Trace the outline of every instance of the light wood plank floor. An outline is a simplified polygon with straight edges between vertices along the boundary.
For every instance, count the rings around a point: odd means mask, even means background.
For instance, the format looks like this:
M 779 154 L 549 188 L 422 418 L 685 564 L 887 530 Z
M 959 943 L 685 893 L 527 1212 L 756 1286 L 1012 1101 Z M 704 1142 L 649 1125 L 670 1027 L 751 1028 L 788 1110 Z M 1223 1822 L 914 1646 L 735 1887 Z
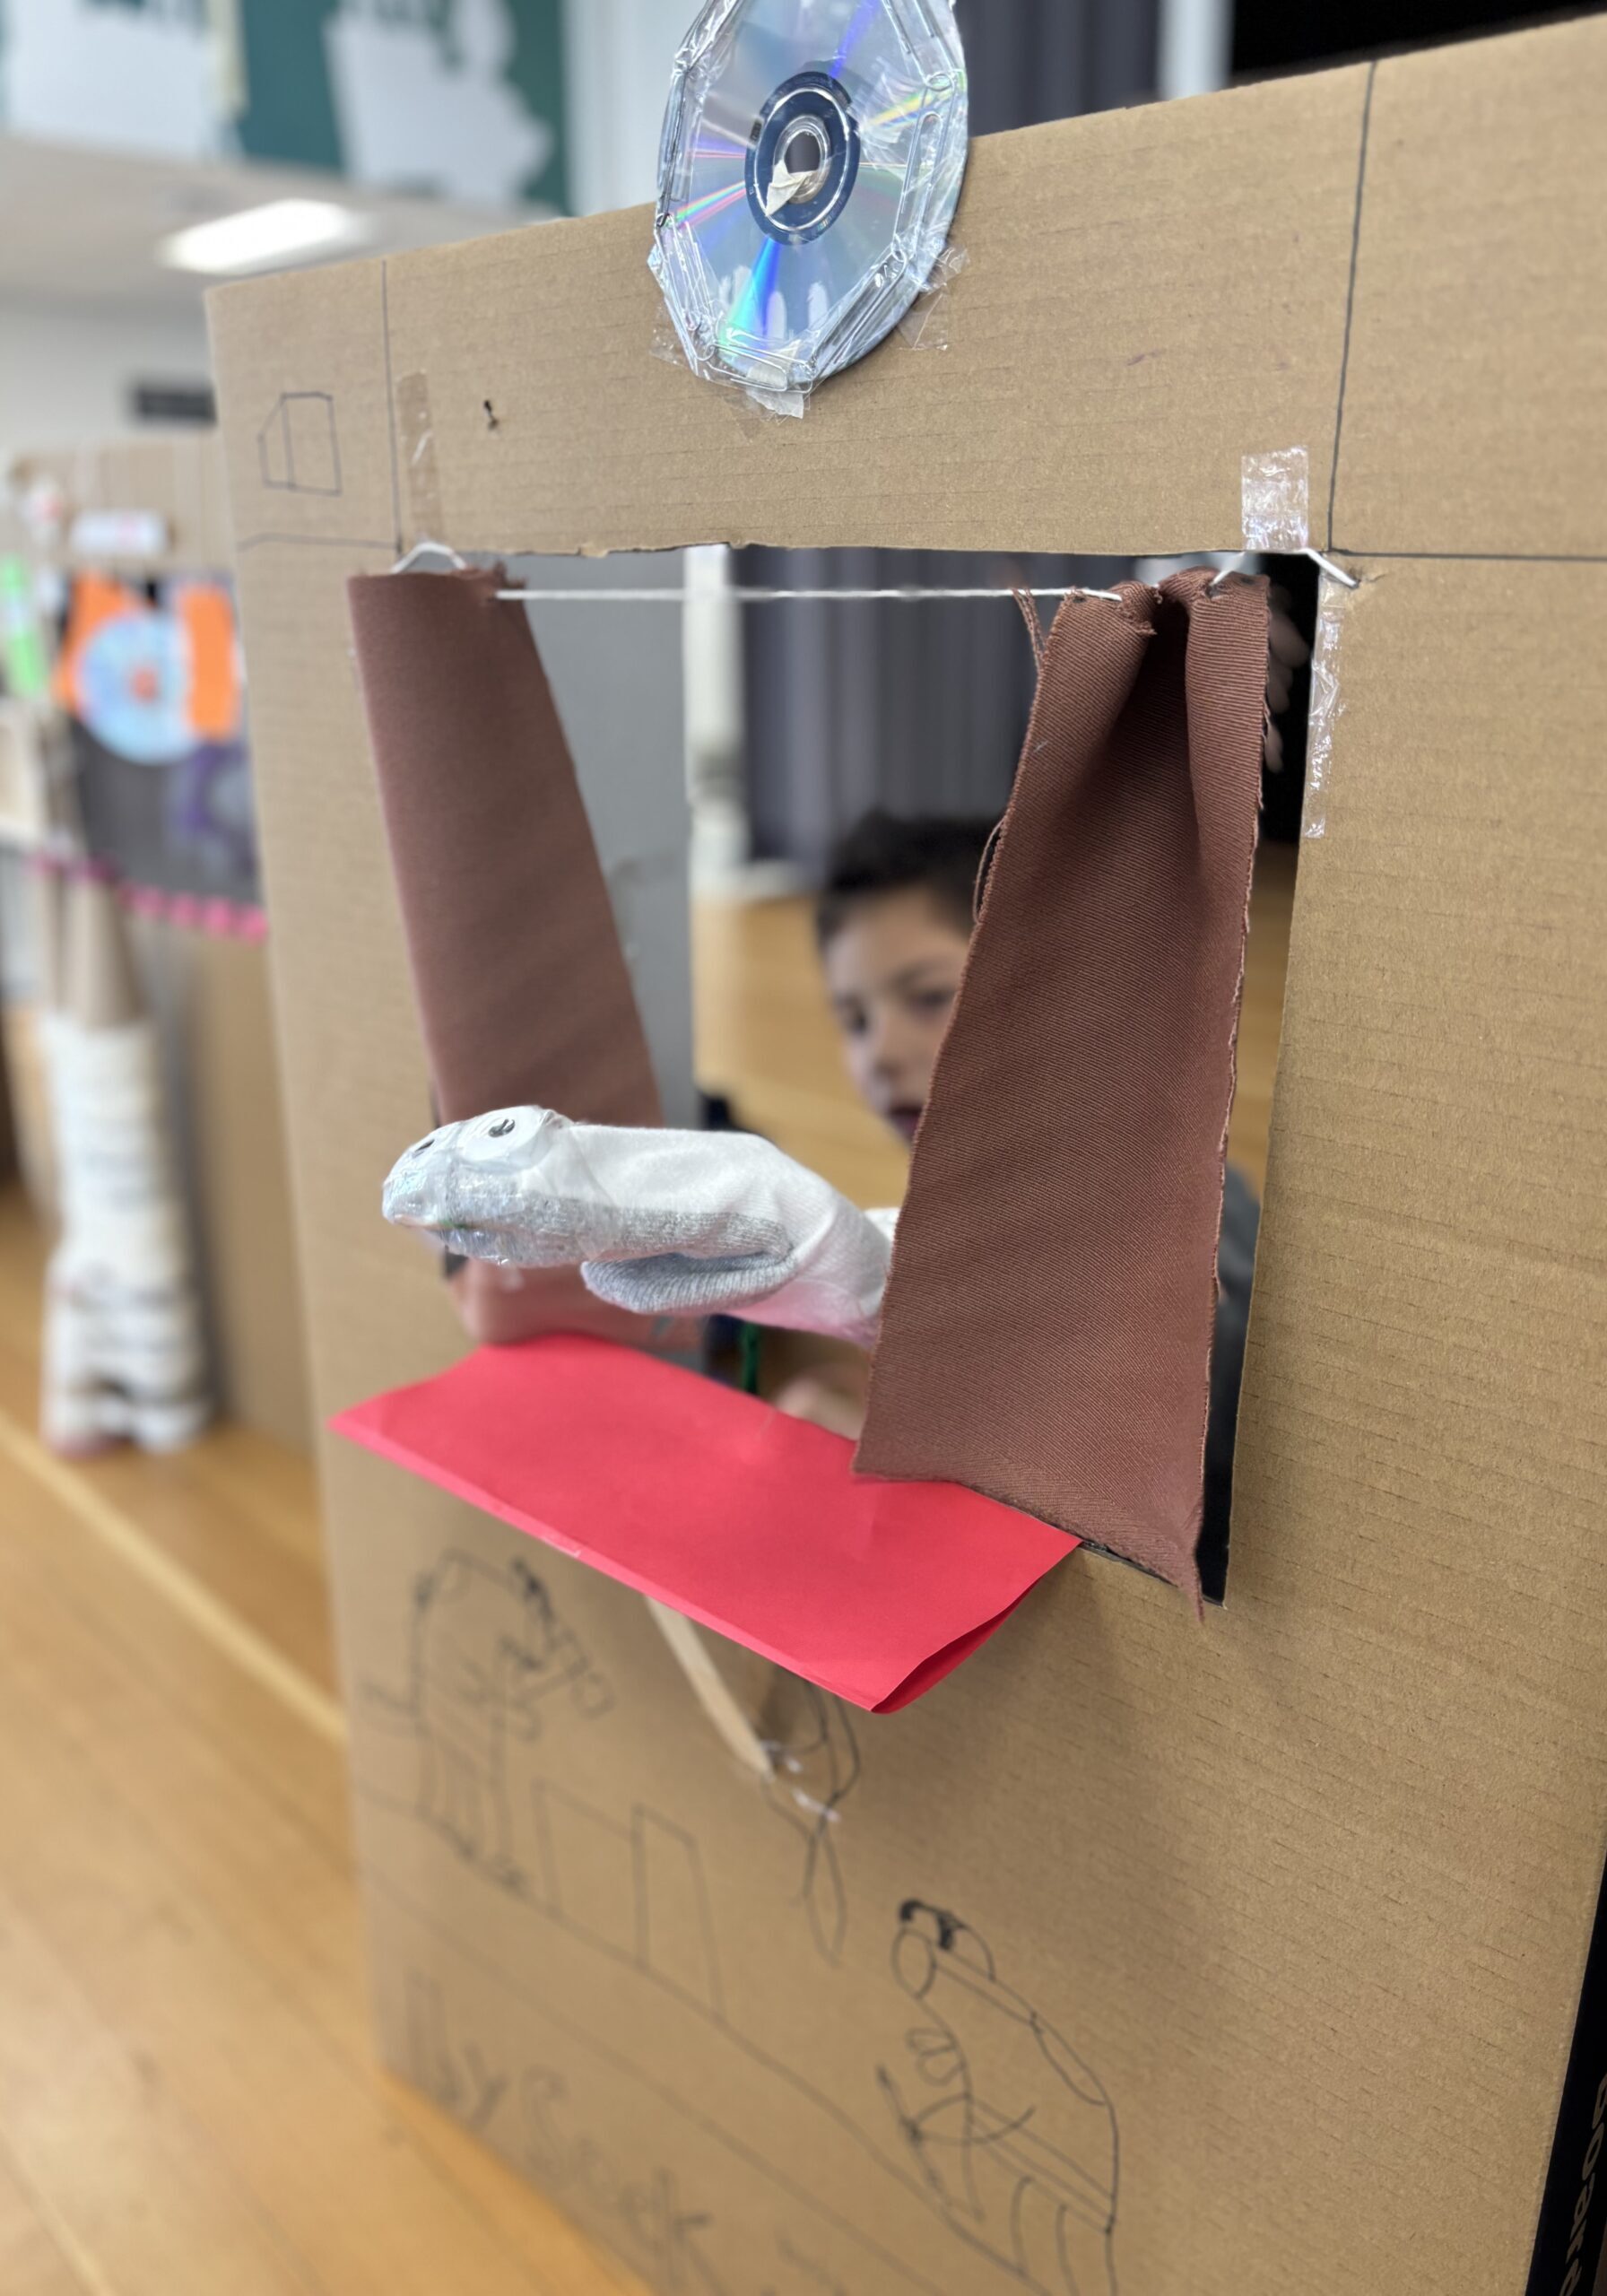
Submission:
M 173 1461 L 120 1456 L 84 1470 L 52 1459 L 34 1435 L 40 1239 L 16 1194 L 0 1198 L 0 2296 L 620 2296 L 638 2284 L 436 2111 L 377 2071 L 370 2050 L 347 1823 L 343 1722 L 335 1686 L 309 1467 L 247 1431 L 226 1428 Z M 819 986 L 802 903 L 703 911 L 698 926 L 704 1081 L 733 1093 L 743 1116 L 866 1204 L 897 1199 L 904 1157 L 851 1098 Z M 1258 1179 L 1264 1161 L 1293 869 L 1274 856 L 1257 899 L 1234 1151 Z
M 376 2070 L 370 2046 L 348 1832 L 343 1718 L 335 1692 L 309 1465 L 264 1439 L 230 1428 L 168 1462 L 122 1455 L 84 1470 L 53 1460 L 34 1435 L 40 1240 L 17 1195 L 0 1197 L 0 2296 L 607 2296 L 639 2286 L 443 2117 Z

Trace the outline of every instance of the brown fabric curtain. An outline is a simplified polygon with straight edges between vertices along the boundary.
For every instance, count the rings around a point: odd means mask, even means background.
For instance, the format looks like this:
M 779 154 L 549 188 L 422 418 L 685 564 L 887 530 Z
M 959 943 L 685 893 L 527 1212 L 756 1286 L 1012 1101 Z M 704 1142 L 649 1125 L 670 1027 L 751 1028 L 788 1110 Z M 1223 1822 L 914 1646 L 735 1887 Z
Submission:
M 1047 641 L 1032 719 L 965 977 L 916 1148 L 894 1261 L 859 1466 L 878 1475 L 952 1480 L 1028 1510 L 1194 1591 L 1225 1159 L 1259 793 L 1267 655 L 1266 585 L 1236 581 L 1213 589 L 1204 569 L 1174 578 L 1159 591 L 1123 584 L 1121 604 L 1079 597 L 1065 604 Z
M 587 1122 L 651 1126 L 663 1120 L 647 1042 L 566 737 L 523 609 L 495 597 L 505 578 L 499 570 L 356 577 L 348 587 L 358 666 L 438 1116 L 446 1122 L 510 1105 L 540 1104 Z M 477 1337 L 501 1344 L 559 1327 L 643 1343 L 653 1327 L 591 1300 L 575 1271 L 500 1270 L 472 1264 L 456 1277 L 466 1320 Z

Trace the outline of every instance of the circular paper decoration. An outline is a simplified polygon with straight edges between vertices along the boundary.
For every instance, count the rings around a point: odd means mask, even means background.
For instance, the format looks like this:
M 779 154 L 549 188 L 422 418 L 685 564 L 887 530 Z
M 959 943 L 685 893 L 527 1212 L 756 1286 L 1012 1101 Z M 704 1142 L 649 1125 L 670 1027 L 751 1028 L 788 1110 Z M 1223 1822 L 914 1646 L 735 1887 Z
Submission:
M 167 613 L 137 611 L 114 615 L 101 622 L 85 640 L 75 665 L 76 712 L 84 726 L 105 749 L 134 762 L 155 766 L 177 762 L 196 745 L 187 706 L 190 679 L 188 647 L 178 621 Z
M 963 51 L 949 0 L 710 0 L 677 58 L 665 130 L 653 264 L 689 362 L 701 374 L 777 393 L 810 388 L 881 343 L 924 288 L 948 237 L 968 153 L 968 91 Z

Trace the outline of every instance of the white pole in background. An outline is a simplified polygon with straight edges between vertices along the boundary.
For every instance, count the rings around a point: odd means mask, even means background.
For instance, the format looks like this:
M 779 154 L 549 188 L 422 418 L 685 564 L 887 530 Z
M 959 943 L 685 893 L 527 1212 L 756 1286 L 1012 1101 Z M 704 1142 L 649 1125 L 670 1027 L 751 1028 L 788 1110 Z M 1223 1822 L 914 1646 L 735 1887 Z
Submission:
M 1234 10 L 1233 0 L 1160 0 L 1158 93 L 1163 100 L 1171 100 L 1217 91 L 1228 84 L 1231 73 Z M 1199 552 L 1181 560 L 1142 560 L 1135 569 L 1136 578 L 1154 586 L 1186 565 L 1202 562 Z M 1214 563 L 1231 564 L 1232 559 L 1215 553 Z
M 698 0 L 565 0 L 566 67 L 572 200 L 577 213 L 593 213 L 652 201 L 656 196 L 659 144 L 674 54 L 698 14 Z M 710 891 L 739 882 L 751 847 L 743 776 L 744 735 L 741 610 L 731 596 L 730 552 L 718 545 L 685 552 L 683 639 L 687 786 L 692 813 L 693 883 Z
M 650 201 L 656 195 L 659 142 L 674 54 L 699 13 L 699 0 L 565 0 L 564 28 L 571 199 L 576 213 L 597 213 Z
M 1160 0 L 1159 93 L 1163 100 L 1175 100 L 1214 91 L 1227 86 L 1231 74 L 1233 28 L 1233 0 Z
M 744 778 L 745 733 L 742 612 L 733 591 L 731 552 L 720 544 L 690 548 L 684 554 L 687 595 L 682 623 L 688 793 L 692 814 L 692 881 L 695 891 L 734 890 L 750 859 L 751 837 Z

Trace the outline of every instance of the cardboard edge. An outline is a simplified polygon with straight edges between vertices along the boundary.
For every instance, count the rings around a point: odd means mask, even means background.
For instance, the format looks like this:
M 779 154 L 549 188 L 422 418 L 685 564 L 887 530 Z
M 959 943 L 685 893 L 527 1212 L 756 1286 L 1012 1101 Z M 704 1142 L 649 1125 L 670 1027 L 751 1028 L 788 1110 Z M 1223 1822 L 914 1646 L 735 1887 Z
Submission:
M 1579 2004 L 1560 2092 L 1555 2135 L 1542 2197 L 1526 2296 L 1593 2296 L 1607 2240 L 1607 1857 L 1603 1858 L 1603 1877 L 1580 1987 Z

